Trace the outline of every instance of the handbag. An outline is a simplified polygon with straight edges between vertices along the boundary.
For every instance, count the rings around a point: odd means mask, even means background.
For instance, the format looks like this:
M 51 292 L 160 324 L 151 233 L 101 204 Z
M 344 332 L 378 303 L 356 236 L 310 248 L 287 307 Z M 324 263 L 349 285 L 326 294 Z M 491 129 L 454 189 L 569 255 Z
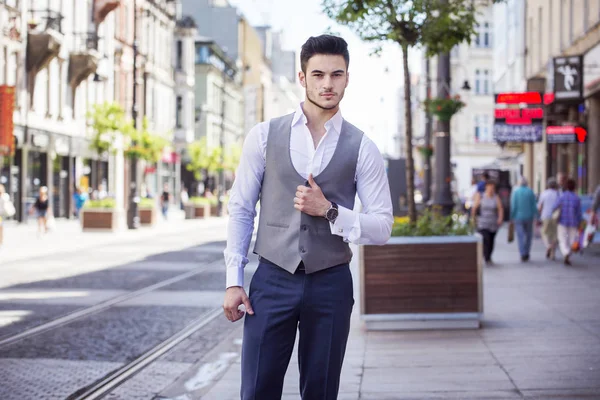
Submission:
M 508 229 L 508 243 L 512 243 L 514 240 L 514 232 L 515 228 L 514 223 L 512 220 L 509 224 Z

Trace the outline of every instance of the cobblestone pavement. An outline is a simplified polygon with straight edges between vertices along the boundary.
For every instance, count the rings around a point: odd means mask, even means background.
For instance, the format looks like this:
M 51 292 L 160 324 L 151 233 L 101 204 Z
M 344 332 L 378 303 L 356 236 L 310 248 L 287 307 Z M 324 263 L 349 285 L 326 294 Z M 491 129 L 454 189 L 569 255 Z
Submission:
M 12 274 L 6 277 L 15 284 L 0 288 L 0 338 L 5 338 L 24 329 L 100 302 L 165 280 L 205 265 L 207 269 L 194 276 L 190 284 L 183 281 L 180 287 L 167 286 L 125 301 L 107 309 L 74 321 L 66 325 L 41 333 L 0 349 L 0 400 L 63 399 L 127 363 L 179 331 L 203 313 L 221 305 L 225 278 L 222 252 L 224 248 L 225 220 L 219 225 L 214 224 L 209 230 L 192 234 L 186 230 L 120 243 L 101 243 L 84 251 L 66 251 L 45 256 L 51 262 L 42 266 L 40 257 L 17 259 L 2 265 Z M 222 341 L 235 326 L 223 318 L 217 318 L 180 344 L 176 348 L 110 395 L 111 399 L 150 399 L 168 386 Z M 28 270 L 43 271 L 38 278 L 27 273 Z

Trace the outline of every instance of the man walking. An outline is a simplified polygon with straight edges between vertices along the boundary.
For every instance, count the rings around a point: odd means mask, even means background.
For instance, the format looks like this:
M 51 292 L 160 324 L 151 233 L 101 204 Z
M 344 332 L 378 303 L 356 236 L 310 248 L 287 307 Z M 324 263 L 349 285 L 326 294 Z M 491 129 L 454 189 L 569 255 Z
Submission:
M 349 266 L 352 255 L 348 243 L 385 244 L 389 238 L 393 221 L 391 197 L 382 156 L 373 142 L 358 129 L 343 119 L 339 107 L 348 83 L 349 54 L 346 41 L 330 34 L 311 38 L 302 46 L 300 82 L 305 89 L 305 100 L 294 113 L 256 125 L 247 135 L 229 202 L 230 217 L 227 247 L 224 253 L 227 266 L 227 288 L 223 306 L 226 317 L 231 321 L 240 320 L 245 314 L 242 359 L 241 399 L 246 400 L 276 400 L 281 398 L 284 378 L 291 356 L 297 331 L 299 335 L 300 392 L 304 400 L 333 400 L 337 397 L 354 301 L 352 278 Z M 250 284 L 249 298 L 243 288 L 243 272 L 254 227 L 255 209 L 259 197 L 261 202 L 259 224 L 254 252 L 259 255 L 259 265 Z M 362 203 L 363 213 L 353 211 L 356 193 Z M 246 313 L 237 309 L 243 303 Z
M 522 177 L 518 188 L 513 191 L 511 198 L 511 220 L 514 222 L 517 233 L 518 244 L 521 257 L 521 261 L 528 261 L 530 257 L 530 252 L 533 236 L 533 223 L 537 216 L 537 204 L 535 195 L 532 190 L 528 186 L 527 178 Z

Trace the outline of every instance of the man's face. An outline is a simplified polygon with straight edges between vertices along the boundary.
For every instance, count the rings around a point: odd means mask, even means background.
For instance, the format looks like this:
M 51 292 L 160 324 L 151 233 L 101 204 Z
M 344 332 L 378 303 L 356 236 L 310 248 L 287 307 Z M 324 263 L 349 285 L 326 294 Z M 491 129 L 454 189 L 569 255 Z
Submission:
M 335 109 L 343 98 L 345 90 L 348 84 L 348 80 L 349 76 L 344 58 L 340 55 L 331 55 L 317 54 L 309 59 L 306 68 L 306 73 L 299 71 L 300 82 L 306 91 L 306 99 L 313 104 L 322 109 L 327 110 Z

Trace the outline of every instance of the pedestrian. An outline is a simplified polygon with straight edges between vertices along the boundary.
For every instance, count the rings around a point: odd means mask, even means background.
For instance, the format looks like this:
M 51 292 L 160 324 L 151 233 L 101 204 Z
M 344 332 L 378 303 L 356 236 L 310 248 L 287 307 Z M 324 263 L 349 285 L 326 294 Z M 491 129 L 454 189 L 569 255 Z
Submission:
M 88 199 L 88 195 L 79 187 L 77 187 L 74 196 L 75 217 L 78 218 L 80 214 L 81 210 Z
M 556 179 L 550 178 L 547 183 L 547 188 L 540 196 L 538 202 L 538 213 L 540 217 L 542 229 L 542 239 L 546 248 L 546 258 L 554 260 L 557 243 L 557 220 L 553 216 L 554 207 L 559 197 L 558 187 L 558 183 Z
M 45 185 L 39 188 L 39 195 L 35 202 L 32 206 L 31 211 L 35 211 L 36 216 L 38 224 L 38 236 L 47 233 L 48 229 L 48 216 L 49 204 L 48 189 Z
M 484 194 L 475 193 L 474 205 L 472 211 L 472 218 L 477 221 L 477 228 L 483 239 L 483 253 L 486 264 L 490 265 L 494 264 L 491 258 L 493 252 L 496 234 L 503 222 L 504 214 L 503 206 L 499 197 L 496 192 L 496 183 L 490 179 L 486 183 Z M 476 218 L 477 210 L 479 215 Z
M 557 177 L 558 188 L 559 194 L 561 194 L 565 191 L 567 186 L 568 176 L 567 174 L 563 172 L 559 172 L 558 174 L 557 172 Z
M 187 188 L 184 186 L 183 185 L 181 190 L 180 197 L 180 209 L 183 210 L 185 209 L 185 205 L 189 202 L 189 196 Z
M 294 113 L 258 124 L 247 134 L 229 203 L 230 218 L 225 256 L 227 268 L 227 286 L 223 308 L 229 321 L 238 321 L 245 313 L 242 353 L 241 400 L 281 400 L 284 377 L 291 357 L 297 330 L 299 334 L 298 356 L 302 399 L 337 400 L 341 372 L 350 326 L 350 318 L 354 302 L 352 277 L 349 267 L 352 254 L 348 243 L 383 244 L 389 240 L 393 221 L 391 197 L 383 159 L 374 142 L 342 117 L 339 106 L 348 83 L 349 54 L 346 41 L 336 36 L 323 35 L 309 38 L 301 50 L 299 80 L 305 91 L 305 99 Z M 244 268 L 253 231 L 256 204 L 259 198 L 261 203 L 257 237 L 254 251 L 259 257 L 259 264 L 250 284 L 249 298 L 243 287 Z M 363 204 L 363 212 L 353 211 L 356 193 Z M 237 308 L 243 303 L 246 313 Z
M 3 242 L 3 223 L 5 219 L 14 216 L 16 212 L 15 208 L 10 199 L 10 197 L 6 190 L 4 185 L 0 183 L 0 247 Z
M 160 198 L 161 208 L 162 214 L 165 219 L 167 219 L 168 215 L 168 211 L 171 198 L 171 195 L 169 191 L 169 186 L 166 182 L 163 186 L 163 191 Z
M 483 194 L 485 192 L 487 183 L 489 181 L 490 177 L 489 173 L 486 171 L 481 175 L 480 180 L 477 184 L 477 192 L 481 194 Z
M 511 219 L 515 225 L 517 233 L 517 239 L 522 262 L 527 262 L 530 258 L 530 253 L 533 236 L 533 229 L 534 221 L 537 216 L 537 203 L 535 195 L 531 188 L 529 188 L 527 178 L 521 177 L 519 187 L 514 190 L 511 197 Z
M 576 183 L 574 179 L 568 179 L 566 185 L 565 191 L 561 194 L 552 210 L 560 210 L 557 233 L 560 250 L 564 258 L 564 265 L 571 265 L 570 258 L 572 251 L 572 245 L 579 240 L 579 228 L 582 221 L 581 202 L 579 196 L 574 193 L 576 187 Z
M 598 211 L 600 208 L 600 184 L 599 184 L 595 191 L 594 195 L 593 196 L 593 200 L 591 209 L 592 213 L 592 223 L 597 224 L 598 224 Z

